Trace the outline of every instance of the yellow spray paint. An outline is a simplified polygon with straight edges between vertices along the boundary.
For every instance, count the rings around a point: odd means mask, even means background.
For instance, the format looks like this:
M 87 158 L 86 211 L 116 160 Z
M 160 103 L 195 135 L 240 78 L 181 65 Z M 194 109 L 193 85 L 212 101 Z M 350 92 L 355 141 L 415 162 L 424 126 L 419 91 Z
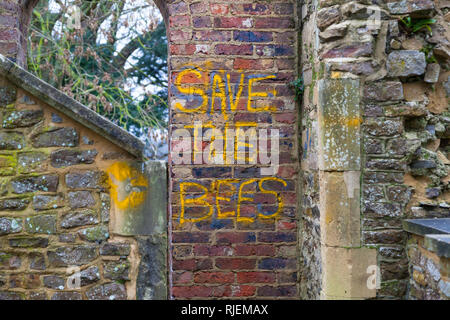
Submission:
M 144 202 L 148 189 L 148 182 L 145 176 L 137 170 L 125 162 L 116 162 L 110 166 L 107 170 L 109 181 L 111 197 L 114 203 L 119 209 L 124 210 L 137 207 Z

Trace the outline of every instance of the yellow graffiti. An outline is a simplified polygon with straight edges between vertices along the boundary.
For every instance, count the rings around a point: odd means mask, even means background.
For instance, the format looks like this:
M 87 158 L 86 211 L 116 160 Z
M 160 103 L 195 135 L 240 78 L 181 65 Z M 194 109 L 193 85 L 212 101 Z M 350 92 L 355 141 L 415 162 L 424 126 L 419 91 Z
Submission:
M 267 97 L 270 95 L 266 92 L 253 92 L 252 85 L 253 87 L 253 83 L 259 81 L 267 79 L 272 79 L 276 77 L 273 75 L 268 75 L 268 76 L 253 78 L 249 79 L 248 90 L 248 98 L 247 107 L 248 111 L 252 112 L 271 111 L 276 111 L 276 108 L 274 107 L 269 106 L 265 106 L 261 108 L 256 108 L 252 107 L 252 98 L 255 97 Z M 276 95 L 276 91 L 274 89 L 272 93 L 274 97 Z
M 111 197 L 114 203 L 119 209 L 123 210 L 137 207 L 143 203 L 147 194 L 148 182 L 145 176 L 137 170 L 131 167 L 125 162 L 116 162 L 110 166 L 107 170 L 109 181 Z
M 196 78 L 201 79 L 202 75 L 198 70 L 192 69 L 186 69 L 179 73 L 175 81 L 175 85 L 180 92 L 180 93 L 190 95 L 190 96 L 194 95 L 198 95 L 202 97 L 202 103 L 198 106 L 194 108 L 190 109 L 185 108 L 181 103 L 177 102 L 175 104 L 175 108 L 187 113 L 192 112 L 196 112 L 200 111 L 200 112 L 205 114 L 208 101 L 208 97 L 202 89 L 190 86 L 187 88 L 182 88 L 182 81 L 183 77 L 192 72 L 196 77 Z
M 246 136 L 249 135 L 249 137 L 255 139 L 256 131 L 249 131 L 245 132 L 243 128 L 257 128 L 257 122 L 237 122 L 233 123 L 235 128 L 236 129 L 230 128 L 230 123 L 226 121 L 224 128 L 224 132 L 222 135 L 220 130 L 210 121 L 204 124 L 184 125 L 184 128 L 189 129 L 194 129 L 193 133 L 194 143 L 193 145 L 194 151 L 192 155 L 192 159 L 194 163 L 201 163 L 201 159 L 203 150 L 199 136 L 203 129 L 212 129 L 210 140 L 208 160 L 215 158 L 216 153 L 214 141 L 218 144 L 223 142 L 223 149 L 222 151 L 223 163 L 227 165 L 232 164 L 236 161 L 245 159 L 249 164 L 257 161 L 256 145 L 246 142 Z M 256 151 L 254 153 L 250 153 L 251 156 L 245 157 L 246 152 L 238 152 L 242 148 L 249 148 Z M 232 146 L 233 152 L 227 153 L 228 145 Z M 229 133 L 234 130 L 234 135 Z M 234 158 L 233 159 L 229 159 L 228 155 Z
M 235 215 L 235 211 L 222 212 L 221 209 L 219 201 L 225 201 L 229 202 L 232 200 L 232 196 L 236 190 L 235 184 L 234 186 L 233 183 L 239 183 L 239 180 L 235 179 L 223 179 L 225 180 L 220 180 L 216 182 L 216 201 L 217 215 L 218 219 L 222 219 L 227 217 L 231 217 Z M 220 195 L 220 188 L 222 185 L 226 185 L 232 188 L 231 194 L 229 197 L 223 196 Z
M 267 181 L 277 181 L 283 184 L 284 188 L 285 186 L 286 188 L 287 184 L 284 180 L 274 177 L 270 178 L 267 177 L 262 179 L 259 182 L 259 186 L 260 190 L 264 193 L 272 194 L 276 197 L 279 204 L 279 205 L 276 212 L 271 215 L 265 215 L 261 213 L 260 212 L 260 217 L 268 219 L 276 217 L 282 210 L 283 208 L 283 202 L 281 197 L 278 193 L 274 191 L 268 190 L 263 187 L 263 183 Z
M 275 181 L 280 182 L 285 188 L 287 184 L 284 180 L 274 177 L 265 177 L 267 178 L 243 180 L 233 179 L 219 179 L 212 183 L 210 190 L 199 183 L 191 182 L 180 182 L 180 203 L 181 207 L 180 218 L 180 225 L 189 222 L 199 222 L 211 218 L 215 209 L 217 219 L 235 218 L 239 222 L 254 222 L 256 218 L 269 219 L 276 219 L 282 211 L 284 207 L 283 199 L 278 191 L 266 189 L 263 184 L 268 181 Z M 256 216 L 252 217 L 248 216 L 243 216 L 241 210 L 243 202 L 255 202 L 253 197 L 257 191 L 251 190 L 244 190 L 246 186 L 249 186 L 253 184 L 257 184 L 261 193 L 275 195 L 277 206 L 277 210 L 273 213 L 267 214 L 256 209 Z M 190 218 L 186 218 L 186 206 L 205 207 L 209 209 L 207 213 L 200 217 Z M 233 195 L 237 195 L 236 211 L 222 211 L 221 202 L 225 202 L 231 206 L 234 198 Z M 194 188 L 199 190 L 199 192 L 189 194 L 188 198 L 187 188 Z M 213 198 L 213 205 L 205 199 Z M 220 187 L 228 187 L 228 190 L 224 191 Z M 239 184 L 238 188 L 234 185 Z M 200 196 L 196 195 L 200 192 Z
M 246 192 L 243 190 L 245 186 L 249 185 L 257 181 L 256 179 L 250 179 L 250 180 L 242 182 L 240 186 L 238 195 L 237 214 L 237 221 L 246 222 L 253 222 L 255 218 L 246 217 L 242 217 L 241 214 L 241 203 L 244 201 L 252 202 L 254 198 L 244 197 L 244 195 L 251 195 L 255 193 L 252 191 L 246 191 Z
M 219 98 L 221 101 L 221 111 L 224 116 L 224 119 L 227 120 L 228 116 L 226 110 L 227 105 L 226 104 L 226 99 L 225 86 L 222 79 L 219 74 L 215 74 L 213 78 L 212 94 L 211 101 L 211 109 L 213 113 L 214 111 L 214 106 L 216 98 Z M 217 92 L 217 89 L 219 89 L 219 92 Z
M 244 74 L 241 74 L 240 81 L 236 95 L 235 99 L 233 99 L 233 96 L 231 86 L 231 81 L 230 76 L 231 75 L 227 74 L 227 78 L 228 90 L 229 94 L 230 108 L 231 112 L 235 112 L 237 108 L 244 86 Z
M 179 101 L 175 101 L 175 108 L 183 112 L 191 113 L 194 112 L 206 113 L 209 100 L 211 98 L 211 112 L 214 113 L 214 107 L 217 99 L 220 99 L 220 111 L 226 120 L 228 119 L 227 104 L 227 99 L 226 92 L 228 92 L 229 108 L 230 112 L 236 112 L 240 100 L 244 89 L 245 75 L 241 73 L 237 89 L 234 96 L 231 83 L 231 77 L 229 73 L 225 74 L 223 70 L 210 76 L 207 71 L 195 66 L 186 66 L 186 68 L 177 75 L 174 82 L 177 91 L 174 95 L 186 100 L 186 96 L 189 96 L 189 100 L 195 96 L 199 96 L 202 100 L 201 104 L 197 105 L 196 107 L 188 108 Z M 275 75 L 260 76 L 256 75 L 248 75 L 247 111 L 252 112 L 257 112 L 276 111 L 276 108 L 272 106 L 265 106 L 256 108 L 252 105 L 255 98 L 266 98 L 271 95 L 276 96 L 276 90 L 272 90 L 268 92 L 254 91 L 253 86 L 259 81 L 276 78 Z M 210 97 L 208 97 L 207 92 L 210 92 Z M 224 82 L 224 76 L 226 80 L 226 86 Z M 204 88 L 198 88 L 199 84 Z M 212 76 L 212 80 L 207 78 Z M 210 84 L 207 83 L 211 80 Z
M 213 206 L 204 200 L 207 197 L 208 189 L 200 184 L 188 182 L 184 182 L 180 184 L 181 209 L 180 218 L 180 224 L 187 222 L 197 222 L 205 219 L 212 215 L 213 211 Z M 209 207 L 209 211 L 207 215 L 203 217 L 199 218 L 195 218 L 187 219 L 185 217 L 185 204 L 195 204 L 201 206 L 205 206 Z M 186 199 L 186 193 L 185 188 L 189 187 L 189 186 L 193 187 L 197 187 L 203 191 L 203 195 L 197 198 L 190 198 Z

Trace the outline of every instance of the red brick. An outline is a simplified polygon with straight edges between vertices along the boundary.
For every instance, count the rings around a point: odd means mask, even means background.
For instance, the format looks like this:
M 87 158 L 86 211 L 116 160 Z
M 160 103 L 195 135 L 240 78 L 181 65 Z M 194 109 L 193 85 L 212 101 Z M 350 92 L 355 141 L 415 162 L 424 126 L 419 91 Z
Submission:
M 296 113 L 292 113 L 284 112 L 286 113 L 276 114 L 274 116 L 275 121 L 288 124 L 292 124 L 296 122 L 297 118 L 297 117 Z
M 275 254 L 275 247 L 272 245 L 236 245 L 235 250 L 235 255 L 238 256 L 274 256 Z
M 252 296 L 254 295 L 256 291 L 256 287 L 255 286 L 243 285 L 239 285 L 235 286 L 231 286 L 231 293 L 227 296 L 236 297 L 247 297 Z
M 206 16 L 196 16 L 198 17 L 193 17 L 193 24 L 194 28 L 200 28 L 211 27 L 212 25 L 211 18 Z
M 227 31 L 213 30 L 204 30 L 200 31 L 195 31 L 194 34 L 194 40 L 203 41 L 204 41 L 227 42 L 231 40 L 231 32 Z
M 1 15 L 0 13 L 0 26 L 2 27 L 13 28 L 17 27 L 17 19 L 15 16 L 9 15 Z
M 278 283 L 297 283 L 297 278 L 298 280 L 297 273 L 298 272 L 287 272 L 289 273 L 283 272 L 279 272 L 277 275 Z
M 194 246 L 194 254 L 197 256 L 229 256 L 233 254 L 233 250 L 234 249 L 229 246 L 222 246 L 200 245 L 200 244 Z
M 281 18 L 272 17 L 268 18 L 255 18 L 255 28 L 270 28 L 283 29 L 294 28 L 295 26 L 294 20 L 291 18 Z
M 257 291 L 257 296 L 266 297 L 276 297 L 280 296 L 287 297 L 292 297 L 296 295 L 297 294 L 297 290 L 296 286 L 280 286 L 276 287 L 266 286 L 262 286 L 264 287 L 259 287 Z
M 208 243 L 210 240 L 210 234 L 208 233 L 192 232 L 182 232 L 174 231 L 172 235 L 172 239 L 173 243 Z
M 173 270 L 197 271 L 200 270 L 208 270 L 212 268 L 212 261 L 209 259 L 192 259 L 178 260 L 174 259 L 173 262 Z
M 292 230 L 296 229 L 297 225 L 296 221 L 278 221 L 277 224 L 277 229 L 280 230 Z
M 277 59 L 276 63 L 279 70 L 293 70 L 295 67 L 295 60 L 293 59 Z
M 240 243 L 255 242 L 256 238 L 256 236 L 254 232 L 217 232 L 216 235 L 216 243 L 219 244 L 227 244 Z
M 263 242 L 271 243 L 286 242 L 295 242 L 297 238 L 297 236 L 296 232 L 262 232 L 258 233 L 258 241 Z
M 214 4 L 210 4 L 210 9 L 212 14 L 217 15 L 223 15 L 227 14 L 229 10 L 229 6 L 226 4 L 220 4 L 212 3 Z
M 191 44 L 180 45 L 172 44 L 168 47 L 170 47 L 170 53 L 173 55 L 190 55 L 194 54 L 196 50 L 196 46 Z
M 240 272 L 238 273 L 237 274 L 237 282 L 240 283 L 273 283 L 276 281 L 276 277 L 275 273 L 271 272 Z
M 179 30 L 171 30 L 169 33 L 170 42 L 171 41 L 187 41 L 192 39 L 192 35 L 191 32 L 187 32 Z
M 11 55 L 17 53 L 18 49 L 18 47 L 17 43 L 8 43 L 0 42 L 0 54 L 7 55 Z
M 193 278 L 193 273 L 188 271 L 184 271 L 186 272 L 173 272 L 172 275 L 172 279 L 174 284 L 183 284 L 192 282 Z
M 273 8 L 274 13 L 281 15 L 290 15 L 293 13 L 294 9 L 293 4 L 291 3 L 276 3 L 278 4 L 274 4 L 274 10 Z
M 210 8 L 206 5 L 205 5 L 204 1 L 199 1 L 201 2 L 197 2 L 190 5 L 190 9 L 192 14 L 197 14 L 204 13 L 208 12 L 208 8 Z
M 186 258 L 191 256 L 192 254 L 192 246 L 188 245 L 175 245 L 177 246 L 173 246 L 173 256 L 178 259 L 181 258 Z
M 266 15 L 271 13 L 269 4 L 255 3 L 247 3 L 245 4 L 233 4 L 231 10 L 233 14 L 239 14 L 258 15 Z
M 251 45 L 241 45 L 221 44 L 217 44 L 215 48 L 215 53 L 219 55 L 252 55 L 253 53 L 253 46 Z
M 281 194 L 283 201 L 286 206 L 295 205 L 293 206 L 297 205 L 297 196 L 295 192 L 283 192 Z M 282 154 L 280 154 L 280 159 L 282 156 Z M 292 163 L 292 158 L 291 161 Z M 281 164 L 281 159 L 280 162 Z
M 18 36 L 18 32 L 17 29 L 3 29 L 1 30 L 0 31 L 0 40 L 3 41 L 13 41 L 17 40 Z
M 251 18 L 230 17 L 218 17 L 214 18 L 214 26 L 217 28 L 239 28 L 237 29 L 246 28 L 251 28 L 253 24 L 253 22 Z
M 292 178 L 298 173 L 298 169 L 292 166 L 280 166 L 278 172 L 277 176 L 283 178 Z
M 168 5 L 168 6 L 169 15 L 171 16 L 179 14 L 183 14 L 188 13 L 188 8 L 187 4 L 183 1 L 175 3 L 171 4 Z
M 183 286 L 185 287 L 178 286 L 174 286 L 172 289 L 172 293 L 175 298 L 182 298 L 203 297 L 209 297 L 213 296 L 214 289 L 213 287 L 201 286 Z
M 186 15 L 187 16 L 173 16 L 169 17 L 169 24 L 171 28 L 186 27 L 190 26 L 190 17 Z
M 263 59 L 252 59 L 236 58 L 234 61 L 233 68 L 235 69 L 250 70 L 266 70 L 272 68 L 274 64 L 273 60 Z
M 200 273 L 195 274 L 194 281 L 197 283 L 212 283 L 216 284 L 221 283 L 233 283 L 234 281 L 234 273 L 230 272 L 198 272 Z
M 243 269 L 254 269 L 256 264 L 256 260 L 255 259 L 233 258 L 216 258 L 215 264 L 217 268 L 222 269 L 238 270 Z

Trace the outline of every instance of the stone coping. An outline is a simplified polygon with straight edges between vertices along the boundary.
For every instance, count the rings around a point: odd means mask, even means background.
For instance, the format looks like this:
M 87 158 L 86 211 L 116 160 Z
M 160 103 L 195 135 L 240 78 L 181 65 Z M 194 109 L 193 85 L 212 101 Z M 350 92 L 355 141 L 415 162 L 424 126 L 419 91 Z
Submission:
M 33 95 L 70 118 L 95 132 L 139 159 L 149 158 L 147 150 L 144 143 L 136 137 L 107 119 L 60 91 L 44 81 L 38 78 L 0 54 L 0 74 L 19 87 L 29 92 Z
M 424 237 L 424 246 L 426 249 L 435 253 L 440 257 L 450 258 L 450 218 L 439 218 L 435 219 L 408 219 L 403 221 L 403 227 L 405 231 Z

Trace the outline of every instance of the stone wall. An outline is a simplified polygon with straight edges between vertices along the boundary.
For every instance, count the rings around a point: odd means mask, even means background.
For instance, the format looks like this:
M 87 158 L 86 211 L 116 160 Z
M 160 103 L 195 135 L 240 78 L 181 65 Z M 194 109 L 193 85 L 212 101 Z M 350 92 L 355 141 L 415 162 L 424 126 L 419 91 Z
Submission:
M 171 241 L 172 297 L 177 298 L 201 297 L 206 298 L 298 298 L 298 250 L 297 241 L 299 212 L 297 203 L 298 185 L 297 111 L 293 90 L 287 84 L 297 77 L 297 3 L 293 1 L 188 1 L 167 1 L 171 85 L 170 90 L 171 105 L 170 126 L 172 134 L 170 167 L 171 189 Z M 225 133 L 234 130 L 243 132 L 253 128 L 259 133 L 261 129 L 280 130 L 280 166 L 270 174 L 261 174 L 261 153 L 255 159 L 257 163 L 238 164 L 245 157 L 244 152 L 254 147 L 243 141 L 227 137 Z M 177 129 L 188 129 L 191 136 L 205 134 L 208 129 L 221 130 L 226 138 L 220 139 L 237 152 L 229 158 L 223 150 L 215 154 L 226 161 L 209 163 L 200 157 L 203 151 L 209 152 L 212 143 L 206 141 L 196 145 L 185 163 L 176 163 L 173 156 L 192 144 L 172 135 Z M 266 142 L 259 137 L 258 143 Z
M 405 298 L 408 279 L 408 264 L 405 252 L 405 235 L 401 228 L 401 220 L 407 217 L 444 217 L 449 215 L 448 196 L 448 96 L 449 72 L 448 1 L 375 2 L 371 1 L 324 1 L 305 1 L 302 10 L 302 67 L 305 90 L 303 100 L 302 127 L 304 194 L 302 249 L 304 280 L 301 284 L 303 297 L 318 298 L 320 292 L 329 297 L 357 297 L 356 291 L 365 290 L 366 297 L 375 295 L 373 290 L 366 291 L 364 278 L 369 277 L 368 268 L 374 264 L 380 268 L 381 282 L 376 294 L 380 298 Z M 339 270 L 348 275 L 347 283 L 359 278 L 358 283 L 345 289 L 345 282 L 334 281 L 335 272 L 328 274 L 341 261 L 338 252 L 347 253 L 346 261 L 351 265 L 361 267 L 359 275 L 348 270 Z M 413 25 L 422 19 L 432 18 L 436 20 L 429 27 L 414 31 L 399 20 L 409 18 Z
M 378 292 L 378 297 L 397 298 L 405 298 L 408 280 L 408 265 L 404 248 L 405 244 L 405 235 L 401 228 L 401 220 L 406 218 L 449 217 L 448 142 L 449 118 L 448 100 L 450 93 L 447 88 L 449 81 L 449 54 L 448 17 L 449 3 L 444 1 L 410 1 L 406 7 L 392 1 L 383 7 L 390 16 L 389 21 L 383 21 L 377 38 L 378 56 L 382 62 L 375 70 L 378 75 L 366 83 L 364 90 L 364 129 L 365 171 L 363 179 L 363 240 L 365 244 L 376 246 L 381 270 L 381 288 Z M 437 21 L 430 25 L 430 31 L 424 28 L 415 32 L 397 19 L 409 17 L 414 21 L 432 18 Z
M 449 279 L 450 271 L 450 260 L 447 253 L 447 257 L 436 252 L 431 251 L 429 246 L 424 245 L 424 237 L 416 235 L 409 235 L 406 248 L 409 261 L 409 289 L 407 293 L 407 299 L 416 300 L 446 300 L 450 299 L 450 283 Z
M 142 157 L 128 152 L 111 141 L 114 137 L 101 135 L 78 122 L 84 120 L 95 129 L 96 115 L 89 119 L 83 116 L 92 112 L 56 90 L 1 57 L 0 100 L 1 119 L 0 140 L 0 299 L 104 300 L 127 299 L 153 299 L 166 297 L 166 178 L 165 166 L 155 162 L 144 162 Z M 117 127 L 110 127 L 112 132 L 128 134 Z M 75 119 L 67 115 L 71 112 L 80 112 Z M 107 125 L 113 125 L 102 118 L 97 119 Z M 21 88 L 28 87 L 30 92 Z

